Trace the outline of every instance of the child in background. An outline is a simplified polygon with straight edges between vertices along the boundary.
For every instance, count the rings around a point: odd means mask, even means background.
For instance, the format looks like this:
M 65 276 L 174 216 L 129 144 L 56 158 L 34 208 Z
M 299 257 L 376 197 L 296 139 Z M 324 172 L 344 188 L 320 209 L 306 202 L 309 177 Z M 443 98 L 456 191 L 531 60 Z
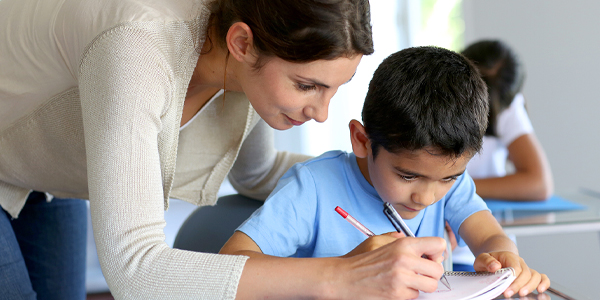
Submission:
M 461 244 L 468 244 L 478 255 L 474 268 L 480 271 L 495 271 L 503 267 L 514 267 L 518 277 L 504 293 L 508 298 L 516 293 L 524 295 L 536 289 L 541 292 L 547 289 L 550 283 L 548 277 L 529 268 L 519 256 L 515 244 L 507 237 L 482 200 L 475 192 L 475 185 L 465 169 L 472 156 L 479 151 L 487 123 L 488 106 L 486 88 L 475 67 L 462 55 L 438 47 L 420 47 L 405 49 L 390 56 L 379 66 L 371 81 L 362 112 L 364 125 L 353 119 L 349 125 L 353 153 L 331 151 L 309 161 L 297 164 L 284 175 L 263 206 L 237 230 L 220 252 L 256 256 L 264 255 L 306 257 L 350 256 L 381 247 L 398 239 L 399 235 L 385 234 L 395 229 L 383 213 L 383 201 L 391 202 L 417 237 L 434 236 L 443 237 L 446 220 Z M 334 209 L 339 205 L 377 235 L 367 238 L 345 221 Z M 428 282 L 423 291 L 432 292 L 437 288 L 437 280 L 414 273 L 409 280 L 422 280 Z M 418 258 L 407 263 L 415 265 L 425 265 L 429 260 Z M 419 291 L 413 291 L 406 298 L 416 297 Z
M 490 113 L 487 130 L 483 139 L 482 149 L 467 165 L 468 172 L 474 180 L 478 195 L 485 199 L 499 199 L 517 201 L 538 201 L 547 199 L 553 193 L 553 182 L 550 167 L 542 147 L 535 136 L 532 125 L 525 108 L 525 102 L 522 92 L 525 76 L 524 67 L 513 50 L 504 42 L 497 40 L 483 40 L 471 44 L 461 53 L 471 60 L 478 68 L 488 88 Z M 453 253 L 454 271 L 472 270 L 472 264 L 475 258 L 466 247 L 458 247 Z M 508 159 L 514 166 L 514 172 L 507 174 L 506 165 Z
M 498 40 L 482 40 L 467 47 L 462 54 L 475 63 L 488 87 L 489 101 L 490 105 L 489 124 L 483 142 L 482 150 L 470 161 L 467 167 L 468 172 L 474 179 L 478 194 L 485 199 L 489 198 L 519 201 L 535 201 L 544 200 L 550 197 L 553 191 L 553 183 L 551 170 L 543 149 L 536 137 L 525 107 L 525 100 L 522 93 L 525 75 L 524 68 L 515 53 L 508 45 Z M 507 175 L 506 168 L 507 158 L 515 166 L 515 172 Z

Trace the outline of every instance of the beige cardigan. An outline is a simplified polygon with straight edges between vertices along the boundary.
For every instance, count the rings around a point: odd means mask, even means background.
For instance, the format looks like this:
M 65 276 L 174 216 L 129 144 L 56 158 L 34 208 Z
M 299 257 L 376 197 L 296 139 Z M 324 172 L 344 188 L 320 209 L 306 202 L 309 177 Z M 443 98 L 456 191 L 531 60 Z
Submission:
M 184 97 L 204 39 L 209 13 L 201 0 L 162 0 L 146 1 L 124 0 L 0 0 L 0 153 L 0 206 L 16 218 L 29 192 L 35 189 L 57 196 L 90 199 L 93 228 L 102 269 L 115 299 L 234 299 L 246 257 L 207 254 L 171 249 L 164 242 L 164 212 L 170 196 L 201 205 L 214 205 L 218 188 L 228 173 L 232 183 L 241 193 L 258 198 L 266 197 L 282 174 L 294 163 L 307 157 L 275 152 L 272 142 L 272 130 L 261 120 L 243 94 L 229 92 L 208 103 L 197 118 L 179 132 Z

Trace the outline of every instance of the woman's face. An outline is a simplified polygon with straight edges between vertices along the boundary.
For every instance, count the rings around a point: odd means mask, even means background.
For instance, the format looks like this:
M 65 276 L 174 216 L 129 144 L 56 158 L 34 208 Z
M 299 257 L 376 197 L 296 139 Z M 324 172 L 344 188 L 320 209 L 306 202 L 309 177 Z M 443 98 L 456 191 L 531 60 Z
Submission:
M 313 119 L 319 122 L 324 122 L 328 115 L 328 107 L 330 100 L 340 86 L 352 78 L 363 55 L 356 55 L 352 57 L 342 57 L 332 60 L 319 60 L 308 63 L 292 63 L 276 57 L 268 60 L 264 66 L 257 71 L 247 67 L 245 76 L 238 78 L 242 89 L 257 112 L 271 127 L 280 130 L 284 130 L 301 125 L 305 122 Z

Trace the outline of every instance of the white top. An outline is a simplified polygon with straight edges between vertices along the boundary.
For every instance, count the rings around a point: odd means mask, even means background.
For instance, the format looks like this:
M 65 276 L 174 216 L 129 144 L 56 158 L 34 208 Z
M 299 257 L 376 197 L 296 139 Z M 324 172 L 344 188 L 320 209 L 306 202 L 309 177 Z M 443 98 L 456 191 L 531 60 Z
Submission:
M 507 147 L 520 136 L 533 132 L 533 128 L 524 105 L 524 98 L 522 94 L 517 94 L 513 100 L 510 106 L 498 114 L 496 127 L 497 137 L 493 136 L 483 136 L 483 145 L 481 151 L 472 158 L 467 166 L 467 172 L 475 179 L 495 177 L 502 177 L 506 175 L 506 165 L 508 157 L 508 151 Z M 453 251 L 452 256 L 453 263 L 472 265 L 475 259 L 474 255 L 470 252 L 469 247 L 458 247 Z
M 171 196 L 199 205 L 214 205 L 219 187 L 228 174 L 232 184 L 241 194 L 265 199 L 280 176 L 294 163 L 307 158 L 276 151 L 273 146 L 272 129 L 262 121 L 243 94 L 228 92 L 211 100 L 193 121 L 179 131 L 185 94 L 204 41 L 209 12 L 202 0 L 0 0 L 0 206 L 17 218 L 30 190 L 38 190 L 57 196 L 89 199 L 94 232 L 101 268 L 115 299 L 233 299 L 247 257 L 198 253 L 172 249 L 164 242 L 164 211 Z
M 483 136 L 483 145 L 481 151 L 472 158 L 467 166 L 467 170 L 474 179 L 494 177 L 502 177 L 506 175 L 506 164 L 508 157 L 508 151 L 507 147 L 520 136 L 533 132 L 533 128 L 524 105 L 524 98 L 522 94 L 517 94 L 513 100 L 510 106 L 498 114 L 496 127 L 497 137 L 491 136 Z

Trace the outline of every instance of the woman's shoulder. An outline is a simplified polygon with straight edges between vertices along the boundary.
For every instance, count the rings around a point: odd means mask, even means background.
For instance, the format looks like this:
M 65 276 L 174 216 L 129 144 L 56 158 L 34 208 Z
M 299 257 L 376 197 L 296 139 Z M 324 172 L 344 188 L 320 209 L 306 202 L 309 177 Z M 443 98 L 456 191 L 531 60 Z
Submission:
M 191 20 L 199 16 L 207 8 L 204 0 L 160 0 L 148 1 L 126 0 L 106 0 L 102 1 L 86 0 L 66 0 L 64 5 L 60 9 L 74 14 L 69 15 L 82 18 L 83 22 L 88 22 L 94 26 L 99 26 L 103 25 L 109 27 L 126 22 L 136 22 L 159 21 L 163 22 L 176 21 L 184 21 Z
M 85 48 L 88 44 L 106 32 L 117 27 L 132 27 L 152 29 L 156 31 L 173 24 L 196 21 L 200 19 L 208 19 L 210 14 L 204 0 L 161 0 L 147 1 L 125 0 L 106 0 L 102 1 L 88 0 L 65 0 L 63 4 L 56 8 L 57 13 L 55 26 L 57 31 L 64 35 L 65 41 L 70 40 L 74 43 L 78 43 L 81 48 Z

